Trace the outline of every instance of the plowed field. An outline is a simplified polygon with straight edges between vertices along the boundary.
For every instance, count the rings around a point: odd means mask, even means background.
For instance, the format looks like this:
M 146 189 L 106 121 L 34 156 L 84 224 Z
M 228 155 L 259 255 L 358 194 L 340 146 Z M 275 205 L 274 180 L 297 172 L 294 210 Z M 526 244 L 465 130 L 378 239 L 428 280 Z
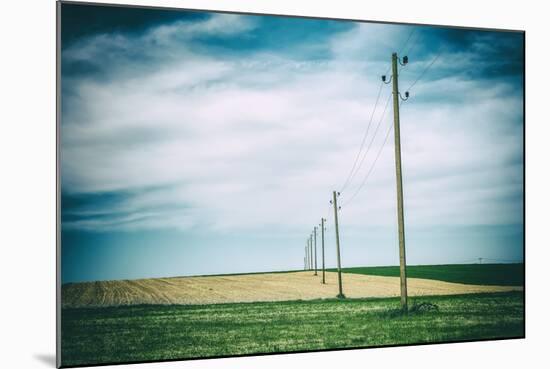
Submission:
M 326 272 L 326 284 L 321 284 L 321 277 L 308 272 L 299 272 L 212 276 L 163 278 L 79 283 L 64 285 L 62 289 L 62 304 L 64 308 L 152 304 L 178 304 L 187 305 L 225 303 L 272 301 L 306 300 L 333 298 L 338 294 L 337 272 Z M 375 297 L 391 297 L 400 295 L 399 277 L 390 277 L 343 273 L 343 291 L 346 297 L 354 298 Z M 408 296 L 446 295 L 514 291 L 521 291 L 523 287 L 507 286 L 491 286 L 464 284 L 417 278 L 408 278 Z

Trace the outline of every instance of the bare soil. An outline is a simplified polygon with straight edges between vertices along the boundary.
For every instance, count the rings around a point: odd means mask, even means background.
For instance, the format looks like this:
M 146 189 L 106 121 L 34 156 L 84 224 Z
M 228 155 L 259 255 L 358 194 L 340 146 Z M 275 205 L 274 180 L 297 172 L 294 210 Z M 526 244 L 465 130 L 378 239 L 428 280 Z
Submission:
M 183 304 L 188 305 L 222 303 L 270 301 L 303 300 L 334 298 L 338 293 L 337 272 L 326 272 L 326 284 L 321 284 L 321 275 L 314 276 L 312 272 L 298 272 L 215 276 L 160 278 L 131 280 L 91 282 L 64 285 L 62 289 L 62 304 L 64 308 L 77 307 L 92 307 L 145 304 Z M 343 291 L 346 297 L 354 298 L 399 296 L 399 278 L 342 273 Z M 408 278 L 408 296 L 445 295 L 492 292 L 521 291 L 523 287 L 505 286 L 493 286 L 471 285 L 416 278 Z

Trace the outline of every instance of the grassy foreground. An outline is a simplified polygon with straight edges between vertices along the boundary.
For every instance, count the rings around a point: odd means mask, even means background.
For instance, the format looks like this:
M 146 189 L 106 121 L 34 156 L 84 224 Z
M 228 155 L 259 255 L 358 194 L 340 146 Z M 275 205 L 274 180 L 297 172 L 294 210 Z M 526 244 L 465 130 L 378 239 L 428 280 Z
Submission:
M 438 265 L 415 265 L 407 266 L 407 277 L 414 278 L 434 279 L 449 282 L 484 285 L 521 286 L 524 284 L 523 264 L 515 263 L 517 264 L 460 264 Z M 392 276 L 399 277 L 399 266 L 384 266 L 382 267 L 359 267 L 343 268 L 342 272 L 361 274 L 383 276 Z M 336 271 L 336 269 L 326 269 L 332 271 Z
M 396 313 L 399 306 L 399 298 L 298 301 L 184 306 L 180 305 L 150 305 L 86 309 L 65 309 L 62 314 L 62 366 L 90 364 L 194 358 L 235 355 L 419 343 L 517 337 L 524 337 L 523 313 L 524 305 L 522 292 L 505 293 L 451 296 L 433 296 L 410 299 L 411 305 L 427 302 L 438 305 L 438 310 L 419 312 L 406 316 Z

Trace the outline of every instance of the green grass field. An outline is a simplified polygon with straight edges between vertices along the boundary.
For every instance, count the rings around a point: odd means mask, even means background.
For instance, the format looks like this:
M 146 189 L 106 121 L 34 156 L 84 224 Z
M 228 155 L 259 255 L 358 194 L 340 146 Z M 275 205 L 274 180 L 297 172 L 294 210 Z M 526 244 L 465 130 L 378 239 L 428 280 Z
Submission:
M 444 281 L 468 284 L 491 285 L 514 286 L 521 286 L 524 284 L 523 269 L 523 264 L 453 264 L 449 265 L 415 265 L 407 266 L 407 277 L 414 278 L 434 279 Z M 382 267 L 361 267 L 343 268 L 342 271 L 346 273 L 352 273 L 383 276 L 399 276 L 399 266 L 384 266 Z M 336 271 L 336 269 L 326 269 L 332 271 Z
M 172 359 L 200 358 L 218 356 L 390 345 L 500 338 L 524 337 L 523 312 L 524 307 L 523 292 L 510 293 L 425 297 L 411 299 L 410 305 L 426 302 L 436 304 L 439 310 L 419 312 L 406 316 L 397 313 L 399 306 L 399 298 L 328 300 L 225 304 L 193 306 L 171 305 L 156 305 L 64 310 L 62 314 L 62 350 L 63 366 Z

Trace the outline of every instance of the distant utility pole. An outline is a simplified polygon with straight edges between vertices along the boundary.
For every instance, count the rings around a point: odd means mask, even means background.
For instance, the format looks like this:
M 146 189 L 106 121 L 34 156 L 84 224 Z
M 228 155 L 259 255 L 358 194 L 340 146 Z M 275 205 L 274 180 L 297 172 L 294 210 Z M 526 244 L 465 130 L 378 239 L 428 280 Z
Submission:
M 311 256 L 311 239 L 312 238 L 308 237 L 308 258 L 309 262 L 308 263 L 309 267 L 308 270 L 312 270 L 312 260 L 310 254 Z
M 317 238 L 317 228 L 315 225 L 314 230 L 314 265 L 315 271 L 314 275 L 318 275 L 317 272 L 317 244 L 316 246 Z
M 311 271 L 313 268 L 313 244 L 312 235 L 311 233 L 309 238 L 310 252 L 310 261 Z
M 325 284 L 325 263 L 324 244 L 324 234 L 325 228 L 324 223 L 325 225 L 325 219 L 323 218 L 321 218 L 321 225 L 320 223 L 321 229 L 321 234 L 322 254 L 322 283 Z
M 401 306 L 404 311 L 408 310 L 407 301 L 407 289 L 406 266 L 405 240 L 404 217 L 403 208 L 404 210 L 403 199 L 402 170 L 401 157 L 400 130 L 399 101 L 400 97 L 398 83 L 398 58 L 397 53 L 392 53 L 392 60 L 393 95 L 394 125 L 395 158 L 396 170 L 397 193 L 398 221 L 399 247 L 400 271 Z M 408 63 L 408 59 L 405 55 L 402 66 Z M 408 99 L 408 91 L 405 94 Z
M 306 269 L 309 269 L 309 254 L 308 245 L 308 241 L 306 240 L 305 252 L 306 262 Z
M 333 191 L 333 199 L 332 201 L 334 209 L 335 232 L 336 238 L 337 261 L 338 278 L 339 290 L 338 298 L 343 298 L 345 297 L 342 290 L 341 266 L 340 250 L 339 235 L 338 216 L 338 212 L 339 208 L 337 204 L 337 195 L 336 191 Z
M 308 245 L 307 249 L 308 255 L 307 254 L 308 258 L 308 270 L 311 270 L 311 262 L 310 251 L 311 249 L 310 240 L 308 237 L 307 245 Z

